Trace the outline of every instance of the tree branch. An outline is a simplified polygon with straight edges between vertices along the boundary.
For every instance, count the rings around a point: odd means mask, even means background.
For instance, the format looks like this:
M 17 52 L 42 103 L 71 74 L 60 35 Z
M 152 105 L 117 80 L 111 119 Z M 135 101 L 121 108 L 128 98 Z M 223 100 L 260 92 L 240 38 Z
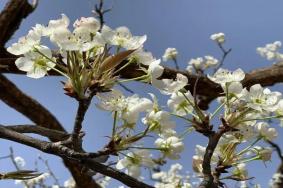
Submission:
M 65 130 L 55 117 L 51 113 L 35 100 L 25 94 L 21 91 L 11 82 L 7 78 L 0 74 L 0 99 L 5 103 L 27 117 L 32 121 L 37 124 L 42 126 L 46 126 L 45 128 L 59 131 L 63 132 L 67 134 Z M 82 172 L 82 166 L 79 166 L 75 163 L 65 158 L 64 163 L 70 171 L 79 187 L 88 187 L 92 188 L 100 187 L 92 178 L 92 177 Z M 51 140 L 56 142 L 62 139 L 56 139 L 50 138 Z
M 7 126 L 7 124 L 5 127 L 11 130 L 15 131 L 19 133 L 32 133 L 37 134 L 42 136 L 47 137 L 52 140 L 63 140 L 69 137 L 70 135 L 65 132 L 60 131 L 46 128 L 44 128 L 48 126 L 30 125 L 11 125 Z
M 37 4 L 37 0 L 33 5 L 29 4 L 28 0 L 20 0 L 22 1 L 16 0 L 10 0 L 6 5 L 3 11 L 1 12 L 0 17 L 0 31 L 1 29 L 0 36 L 0 45 L 3 49 L 6 43 L 12 36 L 16 30 L 18 30 L 22 20 L 27 17 L 30 13 L 32 13 L 36 6 Z
M 280 160 L 281 160 L 281 162 L 276 172 L 277 173 L 281 175 L 277 181 L 276 180 L 272 186 L 274 188 L 282 188 L 283 186 L 283 154 L 281 148 L 275 143 L 271 141 L 267 140 L 267 144 L 268 142 L 275 150 L 278 155 Z
M 231 128 L 223 118 L 221 118 L 222 124 L 218 129 L 218 131 L 217 132 L 213 131 L 210 131 L 210 132 L 207 136 L 209 139 L 208 145 L 207 145 L 204 156 L 202 165 L 203 171 L 202 170 L 203 176 L 203 180 L 200 185 L 199 188 L 218 188 L 221 183 L 217 178 L 219 178 L 220 177 L 215 178 L 212 173 L 211 168 L 211 159 L 219 141 L 223 134 L 232 130 L 234 128 Z
M 75 150 L 83 151 L 82 150 L 82 142 L 81 135 L 82 123 L 84 119 L 86 113 L 88 109 L 92 99 L 93 95 L 92 95 L 86 99 L 80 99 L 79 101 L 79 105 L 77 111 L 77 112 L 73 129 L 71 140 Z
M 248 88 L 255 84 L 260 84 L 263 86 L 271 86 L 277 83 L 283 83 L 283 66 L 277 65 L 272 65 L 272 66 L 254 70 L 250 72 L 246 73 L 246 77 L 242 82 L 243 86 Z M 201 76 L 198 83 L 197 90 L 197 94 L 200 98 L 199 107 L 204 110 L 208 109 L 208 106 L 211 101 L 220 96 L 223 91 L 220 85 L 215 83 L 211 81 L 205 76 Z M 169 79 L 174 79 L 177 73 L 180 73 L 188 77 L 189 84 L 186 88 L 192 92 L 193 92 L 194 84 L 196 81 L 198 76 L 193 74 L 189 74 L 188 72 L 180 70 L 172 69 L 173 68 L 164 67 L 164 72 L 160 79 L 166 78 Z M 0 57 L 0 72 L 6 73 L 25 74 L 18 70 L 14 63 L 16 56 L 10 55 L 3 58 Z M 144 72 L 140 70 L 140 67 L 134 64 L 130 64 L 128 67 L 120 72 L 120 78 L 133 78 L 141 76 L 145 74 Z M 50 70 L 49 74 L 50 76 L 55 75 L 59 75 L 55 72 Z
M 94 171 L 113 178 L 118 180 L 128 186 L 133 187 L 153 188 L 153 187 L 137 180 L 134 178 L 122 172 L 120 172 L 112 168 L 98 162 L 91 158 L 96 157 L 96 153 L 80 153 L 62 145 L 39 140 L 8 129 L 4 126 L 0 126 L 0 138 L 6 139 L 12 141 L 26 145 L 37 149 L 46 153 L 55 155 L 60 156 L 63 158 L 68 158 L 76 162 L 80 162 L 88 168 Z
M 28 96 L 18 89 L 16 85 L 15 85 L 4 76 L 0 74 L 0 99 L 9 106 L 13 108 L 27 117 L 32 121 L 38 125 L 47 126 L 46 128 L 52 129 L 60 131 L 66 132 L 59 122 L 51 113 L 35 100 Z

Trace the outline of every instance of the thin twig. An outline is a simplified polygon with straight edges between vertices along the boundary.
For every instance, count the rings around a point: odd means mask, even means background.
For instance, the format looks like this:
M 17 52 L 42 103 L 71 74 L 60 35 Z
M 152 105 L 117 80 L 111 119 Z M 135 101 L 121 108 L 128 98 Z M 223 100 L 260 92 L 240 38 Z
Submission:
M 63 157 L 62 158 L 71 160 L 74 162 L 82 164 L 87 168 L 107 176 L 111 177 L 120 181 L 126 185 L 130 187 L 134 187 L 153 188 L 153 187 L 134 178 L 122 172 L 116 170 L 106 165 L 100 163 L 90 157 L 89 158 L 90 154 L 86 153 L 80 153 L 73 150 L 64 146 L 57 145 L 53 143 L 42 141 L 8 129 L 0 125 L 0 138 L 5 139 L 19 143 L 38 149 L 43 152 L 59 156 Z
M 54 180 L 55 185 L 59 185 L 58 186 L 60 185 L 59 180 L 55 175 L 53 171 L 52 170 L 49 165 L 48 160 L 45 160 L 40 156 L 37 158 L 42 161 L 45 165 L 48 171 L 48 172 Z
M 227 56 L 232 50 L 231 48 L 227 50 L 225 49 L 221 43 L 218 43 L 218 45 L 221 50 L 223 54 L 219 64 L 218 65 L 214 70 L 214 74 L 220 67 L 222 67 Z
M 134 91 L 129 88 L 123 84 L 122 83 L 118 83 L 124 90 L 132 94 L 134 94 Z
M 72 138 L 73 145 L 75 150 L 82 151 L 82 137 L 85 135 L 81 133 L 82 125 L 83 120 L 91 102 L 92 96 L 86 99 L 83 99 L 79 100 L 79 105 L 78 107 L 76 116 L 74 125 L 71 140 Z
M 31 133 L 40 135 L 46 137 L 56 140 L 63 140 L 69 136 L 70 135 L 66 133 L 61 131 L 46 128 L 44 128 L 48 126 L 30 125 L 6 125 L 6 128 L 13 130 L 20 133 Z
M 104 10 L 103 8 L 104 4 L 104 0 L 99 0 L 99 3 L 95 5 L 95 10 L 91 11 L 95 14 L 96 14 L 99 19 L 100 23 L 100 27 L 98 32 L 101 32 L 104 24 L 105 24 L 104 15 L 105 14 L 111 10 L 111 8 L 109 9 Z
M 18 165 L 15 160 L 14 152 L 12 147 L 10 147 L 10 158 L 13 164 L 17 171 L 20 171 L 21 169 Z M 23 182 L 27 188 L 29 187 L 28 183 L 24 180 L 23 181 Z
M 173 58 L 173 61 L 175 65 L 176 70 L 179 70 L 180 69 L 178 63 L 177 59 L 175 58 Z
M 283 158 L 282 151 L 278 144 L 275 143 L 269 140 L 265 141 L 270 144 L 275 150 L 279 157 L 282 163 L 283 163 Z

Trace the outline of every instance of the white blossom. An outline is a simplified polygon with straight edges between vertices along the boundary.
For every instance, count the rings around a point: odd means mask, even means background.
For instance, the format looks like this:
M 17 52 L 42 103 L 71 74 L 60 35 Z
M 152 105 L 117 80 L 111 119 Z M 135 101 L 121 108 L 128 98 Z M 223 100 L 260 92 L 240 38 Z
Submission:
M 20 55 L 25 54 L 34 50 L 34 47 L 39 45 L 45 28 L 42 25 L 38 24 L 30 30 L 26 36 L 19 38 L 18 42 L 17 43 L 13 43 L 12 46 L 8 47 L 7 50 L 9 52 L 12 54 L 16 55 Z
M 193 59 L 191 59 L 188 63 L 188 65 L 186 69 L 189 73 L 192 70 L 190 69 L 202 70 L 202 71 L 209 68 L 217 66 L 219 63 L 219 61 L 215 58 L 212 56 L 211 56 L 207 55 L 209 56 L 204 56 L 204 58 L 200 57 Z
M 117 164 L 116 163 L 116 167 L 118 170 L 127 169 L 127 173 L 131 176 L 137 178 L 140 176 L 141 172 L 140 167 L 143 166 L 150 168 L 153 167 L 154 163 L 151 158 L 150 155 L 149 151 L 144 149 L 139 149 L 141 150 L 136 150 L 127 154 L 126 155 L 123 159 L 119 160 Z
M 112 112 L 117 111 L 121 111 L 127 107 L 127 102 L 125 96 L 118 90 L 113 90 L 110 92 L 99 94 L 96 96 L 100 99 L 100 103 L 96 105 L 99 108 L 103 110 L 112 111 Z
M 18 156 L 14 158 L 14 160 L 19 168 L 22 169 L 26 164 L 25 160 L 22 158 L 22 157 Z
M 175 136 L 170 136 L 172 137 L 164 138 L 159 138 L 155 141 L 155 145 L 159 148 L 164 155 L 170 159 L 179 159 L 180 157 L 180 155 L 179 155 L 184 149 L 184 142 L 183 144 L 182 140 Z
M 258 155 L 258 159 L 264 161 L 270 161 L 272 153 L 272 149 L 268 147 L 265 148 L 256 146 L 256 147 L 253 148 L 253 151 Z
M 180 164 L 176 163 L 177 164 L 172 164 L 170 168 L 167 172 L 165 171 L 156 172 L 152 174 L 152 178 L 158 181 L 155 183 L 155 187 L 158 188 L 174 188 L 178 187 L 185 188 L 190 188 L 192 187 L 190 183 L 189 184 L 190 177 L 180 173 L 183 167 Z
M 216 42 L 221 44 L 225 42 L 225 34 L 223 33 L 214 33 L 216 34 L 212 34 L 210 37 L 210 39 Z
M 129 59 L 132 60 L 132 59 L 136 61 L 139 64 L 148 65 L 152 64 L 150 63 L 156 60 L 153 56 L 151 52 L 144 51 L 142 48 L 140 48 L 134 52 L 130 57 Z
M 192 112 L 193 111 L 193 107 L 192 105 L 194 101 L 194 99 L 190 91 L 188 91 L 183 95 L 181 92 L 176 92 L 172 94 L 170 98 L 167 102 L 168 107 L 174 112 L 172 113 L 178 114 L 176 115 L 184 116 Z M 184 95 L 189 99 L 191 103 L 191 104 L 187 101 L 187 100 L 184 96 Z
M 263 47 L 259 47 L 257 48 L 257 52 L 263 57 L 270 61 L 275 61 L 275 63 L 279 63 L 281 64 L 283 60 L 283 54 L 282 54 L 279 52 L 278 52 L 282 45 L 283 44 L 279 41 L 275 41 L 275 42 L 268 44 L 267 44 Z
M 177 49 L 175 48 L 167 48 L 164 53 L 163 57 L 163 61 L 174 60 L 176 60 L 178 53 Z
M 182 89 L 186 86 L 188 82 L 188 78 L 182 74 L 178 73 L 177 72 L 176 78 L 175 80 L 171 79 L 161 79 L 163 80 L 154 79 L 152 80 L 152 84 L 159 89 L 161 93 L 167 95 L 177 92 Z
M 44 173 L 34 178 L 26 180 L 17 180 L 16 179 L 15 184 L 22 184 L 28 187 L 32 187 L 43 181 L 49 177 L 50 177 L 50 174 L 48 173 Z
M 246 106 L 258 111 L 260 111 L 260 112 L 264 110 L 270 112 L 274 112 L 277 108 L 278 107 L 277 105 L 281 97 L 281 93 L 277 92 L 271 92 L 270 89 L 266 88 L 262 88 L 260 84 L 256 84 L 256 85 L 251 86 L 249 91 L 245 90 L 243 92 L 243 96 L 241 99 L 245 101 L 247 103 Z
M 75 188 L 76 186 L 76 184 L 73 178 L 71 176 L 71 178 L 65 181 L 64 183 L 64 187 L 67 188 Z
M 270 184 L 270 188 L 272 188 L 275 184 L 279 184 L 282 183 L 283 178 L 283 174 L 279 173 L 275 173 L 272 177 L 272 178 L 269 184 Z
M 271 141 L 275 139 L 278 135 L 278 134 L 275 128 L 271 128 L 267 127 L 270 126 L 265 122 L 260 122 L 256 124 L 255 127 L 257 131 L 260 135 L 262 137 L 267 140 Z
M 137 94 L 127 97 L 125 97 L 120 91 L 116 90 L 112 90 L 111 92 L 101 94 L 97 94 L 97 96 L 100 100 L 100 104 L 97 104 L 97 107 L 103 110 L 114 112 L 118 112 L 118 113 L 124 121 L 125 121 L 130 124 L 135 124 L 138 119 L 140 113 L 143 112 L 150 111 L 153 107 L 153 102 L 150 100 L 146 98 L 139 98 Z
M 146 35 L 140 36 L 133 36 L 128 28 L 124 26 L 116 28 L 114 35 L 110 38 L 109 39 L 110 44 L 115 45 L 119 47 L 122 47 L 128 50 L 137 49 L 142 47 L 147 38 Z
M 238 82 L 242 81 L 245 77 L 245 73 L 240 69 L 238 69 L 233 72 L 231 72 L 226 69 L 225 69 L 219 68 L 216 73 L 212 76 L 208 75 L 208 78 L 214 82 L 219 84 L 223 87 L 225 87 L 226 83 Z
M 122 114 L 122 118 L 128 122 L 129 123 L 135 123 L 138 119 L 140 113 L 143 112 L 150 111 L 153 107 L 153 102 L 150 100 L 146 98 L 140 98 L 136 95 L 134 95 L 132 96 L 127 98 L 127 108 L 123 110 Z
M 55 67 L 56 64 L 51 61 L 52 57 L 52 53 L 50 49 L 48 47 L 44 46 L 38 46 L 37 49 L 39 51 L 43 54 L 44 54 L 44 56 L 40 54 L 37 52 L 29 52 L 25 54 L 24 53 L 24 57 L 19 57 L 15 62 L 16 65 L 19 70 L 27 72 L 27 76 L 33 78 L 40 78 L 45 76 L 49 70 L 50 70 Z
M 169 112 L 163 111 L 155 111 L 153 110 L 147 114 L 145 118 L 142 119 L 142 122 L 147 125 L 148 125 L 151 131 L 154 131 L 163 134 L 169 131 L 174 128 L 176 126 L 174 121 L 170 120 L 171 117 Z

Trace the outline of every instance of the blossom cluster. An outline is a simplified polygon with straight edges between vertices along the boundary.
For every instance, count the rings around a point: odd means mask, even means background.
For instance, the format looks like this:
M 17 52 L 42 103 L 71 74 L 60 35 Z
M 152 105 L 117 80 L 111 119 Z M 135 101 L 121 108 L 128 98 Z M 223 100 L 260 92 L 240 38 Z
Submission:
M 212 168 L 223 167 L 232 168 L 230 179 L 237 179 L 243 181 L 243 185 L 249 177 L 245 166 L 250 161 L 260 160 L 265 162 L 271 159 L 272 149 L 263 145 L 264 141 L 272 141 L 278 136 L 277 130 L 269 124 L 268 120 L 283 119 L 283 103 L 282 94 L 256 84 L 246 88 L 241 83 L 245 77 L 244 71 L 240 69 L 233 71 L 220 68 L 212 75 L 207 75 L 207 78 L 216 83 L 224 90 L 218 99 L 219 105 L 213 112 L 204 111 L 199 108 L 197 99 L 186 87 L 190 81 L 184 73 L 177 73 L 174 79 L 162 79 L 165 69 L 161 64 L 161 60 L 156 58 L 149 52 L 143 49 L 143 45 L 146 40 L 146 36 L 133 36 L 128 28 L 123 26 L 113 29 L 105 25 L 101 26 L 98 20 L 92 17 L 77 19 L 73 25 L 73 31 L 69 31 L 70 19 L 64 14 L 61 19 L 51 20 L 47 26 L 38 24 L 16 43 L 7 49 L 10 53 L 20 56 L 15 63 L 20 70 L 27 72 L 27 77 L 40 78 L 52 70 L 68 78 L 64 88 L 67 95 L 79 99 L 84 99 L 89 93 L 93 93 L 99 100 L 96 105 L 99 109 L 110 112 L 113 118 L 113 123 L 111 139 L 111 150 L 117 155 L 116 166 L 117 170 L 125 170 L 128 175 L 142 179 L 142 168 L 153 170 L 166 163 L 163 161 L 180 159 L 181 155 L 185 148 L 184 139 L 191 130 L 207 135 L 202 131 L 204 122 L 209 125 L 219 121 L 222 126 L 228 126 L 229 130 L 222 135 L 213 154 L 211 161 Z M 155 95 L 150 93 L 148 98 L 136 95 L 126 96 L 120 91 L 113 88 L 116 84 L 136 80 L 149 82 L 167 97 L 167 106 L 160 105 Z M 181 166 L 176 164 L 167 172 L 154 173 L 152 178 L 160 180 L 155 187 L 191 187 L 190 183 L 183 178 L 179 173 Z M 206 69 L 219 66 L 219 61 L 211 55 L 189 60 L 187 70 L 190 74 L 193 70 L 202 72 Z M 204 156 L 206 151 L 206 146 L 197 145 L 192 164 L 194 172 L 202 178 Z M 281 61 L 281 55 L 277 52 L 282 43 L 276 42 L 263 48 L 258 48 L 258 52 L 264 57 L 271 60 Z M 130 64 L 136 64 L 145 75 L 135 78 L 122 80 L 116 75 Z M 178 53 L 175 48 L 168 48 L 163 57 L 164 61 L 171 60 L 175 61 Z M 42 44 L 42 37 L 48 37 L 58 48 L 58 54 L 54 54 L 48 47 Z M 184 134 L 175 130 L 176 124 L 173 118 L 179 118 L 185 121 L 189 126 L 185 128 Z M 211 39 L 221 46 L 225 40 L 225 36 L 222 32 L 211 36 Z M 144 145 L 144 140 L 149 137 L 155 140 Z M 49 175 L 45 175 L 33 181 L 40 181 Z M 106 185 L 108 180 L 104 179 L 101 183 Z M 21 167 L 25 164 L 17 159 Z M 142 122 L 142 127 L 138 126 Z

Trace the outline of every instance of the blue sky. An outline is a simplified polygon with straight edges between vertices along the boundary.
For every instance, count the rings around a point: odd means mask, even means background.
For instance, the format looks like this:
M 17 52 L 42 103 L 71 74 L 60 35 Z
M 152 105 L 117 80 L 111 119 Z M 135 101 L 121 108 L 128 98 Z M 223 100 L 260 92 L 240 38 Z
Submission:
M 282 14 L 283 1 L 277 0 L 240 0 L 234 1 L 218 0 L 107 0 L 106 7 L 112 7 L 112 11 L 106 15 L 106 24 L 113 28 L 124 25 L 130 28 L 133 34 L 138 35 L 145 34 L 149 37 L 144 47 L 153 53 L 155 57 L 160 58 L 167 47 L 176 47 L 180 54 L 178 60 L 181 67 L 186 67 L 188 60 L 199 56 L 210 55 L 220 58 L 222 53 L 208 37 L 212 34 L 218 32 L 225 32 L 227 40 L 225 46 L 232 49 L 225 63 L 224 67 L 232 70 L 240 67 L 246 71 L 271 65 L 271 63 L 260 57 L 256 52 L 256 47 L 278 40 L 283 41 L 283 29 Z M 36 99 L 57 116 L 66 129 L 71 130 L 76 109 L 76 102 L 63 94 L 61 82 L 58 82 L 64 78 L 52 77 L 35 80 L 23 76 L 13 75 L 6 75 L 12 80 L 25 92 Z M 30 28 L 37 23 L 47 24 L 49 20 L 59 18 L 61 13 L 65 13 L 73 21 L 82 16 L 90 16 L 96 0 L 41 0 L 37 9 L 23 22 L 20 30 L 16 32 L 11 42 L 17 40 L 20 36 L 25 35 Z M 112 121 L 110 114 L 95 109 L 95 105 L 92 105 L 86 117 L 84 124 L 84 129 L 87 133 L 84 145 L 88 150 L 93 151 L 102 147 L 107 140 L 106 136 L 110 133 Z M 264 164 L 256 162 L 249 165 L 252 170 L 250 175 L 258 177 L 255 181 L 267 187 L 268 182 L 277 167 L 277 159 L 275 154 L 271 163 Z M 28 163 L 28 167 L 33 168 L 35 159 L 40 152 L 14 143 L 1 140 L 1 147 L 0 156 L 8 155 L 9 151 L 9 146 L 13 146 L 16 154 L 24 157 Z M 18 124 L 31 123 L 26 118 L 4 104 L 0 101 L 0 124 Z M 187 170 L 191 171 L 191 157 L 194 152 L 194 144 L 200 144 L 205 145 L 206 141 L 201 135 L 193 134 L 186 138 L 186 149 L 181 162 Z M 42 154 L 44 158 L 49 159 L 51 166 L 62 182 L 70 176 L 58 158 Z M 146 96 L 148 92 L 159 92 L 149 87 L 136 83 L 128 85 L 142 96 Z M 13 170 L 12 164 L 7 160 L 0 160 L 1 171 Z M 12 181 L 0 181 L 0 187 L 16 187 Z M 178 121 L 178 130 L 185 126 L 183 121 Z M 282 84 L 278 84 L 275 88 L 283 93 Z M 279 130 L 281 134 L 277 141 L 282 142 L 283 131 Z M 0 1 L 1 9 L 7 1 Z M 161 103 L 165 104 L 164 98 L 161 97 Z M 164 63 L 170 67 L 174 64 Z M 112 186 L 118 186 L 115 181 Z

